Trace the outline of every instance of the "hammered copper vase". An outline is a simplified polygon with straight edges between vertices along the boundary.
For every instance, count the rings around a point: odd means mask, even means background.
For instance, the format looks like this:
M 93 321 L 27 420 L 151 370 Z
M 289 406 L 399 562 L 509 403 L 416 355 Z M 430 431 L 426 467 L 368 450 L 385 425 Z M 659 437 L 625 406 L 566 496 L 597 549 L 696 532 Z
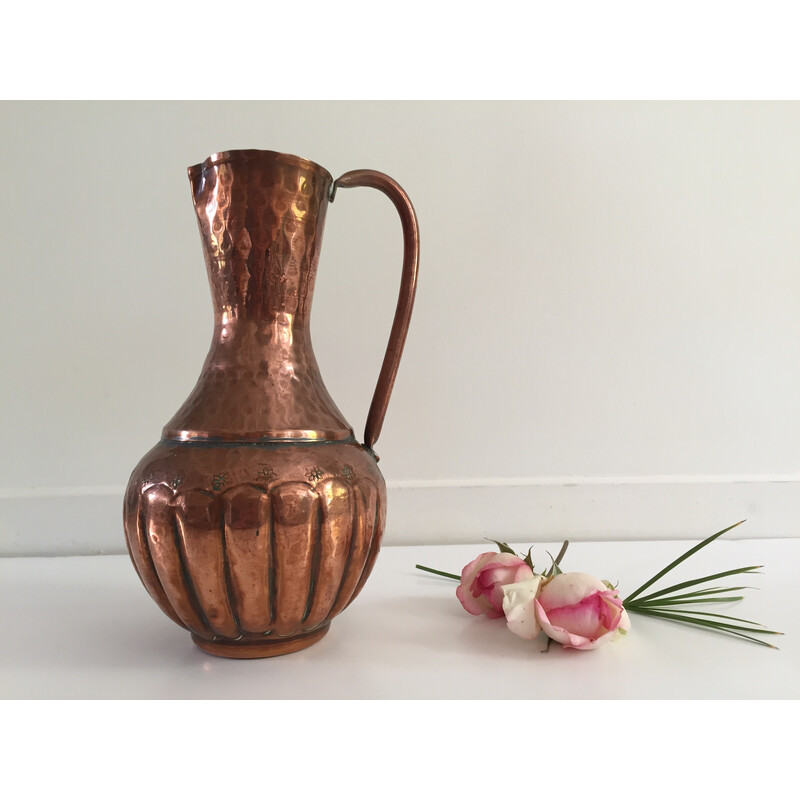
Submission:
M 197 385 L 130 476 L 124 504 L 125 533 L 132 562 L 147 591 L 167 616 L 190 632 L 197 646 L 215 655 L 244 658 L 280 655 L 304 648 L 323 638 L 333 618 L 358 596 L 374 565 L 385 526 L 386 490 L 373 448 L 380 432 L 406 336 L 415 294 L 419 247 L 416 217 L 407 195 L 392 178 L 371 170 L 350 171 L 334 181 L 327 170 L 304 158 L 269 151 L 239 150 L 218 153 L 188 170 L 213 299 L 214 327 L 212 344 Z M 400 214 L 404 239 L 402 283 L 392 330 L 361 444 L 325 389 L 310 341 L 310 311 L 326 211 L 339 187 L 373 186 L 389 196 Z

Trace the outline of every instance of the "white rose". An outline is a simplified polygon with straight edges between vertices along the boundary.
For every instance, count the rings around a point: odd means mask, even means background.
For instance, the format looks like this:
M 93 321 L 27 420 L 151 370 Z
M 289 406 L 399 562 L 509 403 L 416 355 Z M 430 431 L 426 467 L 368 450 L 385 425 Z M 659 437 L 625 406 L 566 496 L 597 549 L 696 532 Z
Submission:
M 540 633 L 541 629 L 535 607 L 535 601 L 540 589 L 542 575 L 536 575 L 526 580 L 503 586 L 503 601 L 502 605 L 509 630 L 524 639 L 533 639 Z

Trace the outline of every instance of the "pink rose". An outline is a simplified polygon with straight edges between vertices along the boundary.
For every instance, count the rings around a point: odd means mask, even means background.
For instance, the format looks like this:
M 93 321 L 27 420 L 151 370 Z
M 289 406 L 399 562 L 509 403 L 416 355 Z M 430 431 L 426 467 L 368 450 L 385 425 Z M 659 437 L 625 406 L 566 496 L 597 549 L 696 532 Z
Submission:
M 630 627 L 630 621 L 616 590 L 594 577 L 583 573 L 562 573 L 546 583 L 534 601 L 537 617 L 541 627 L 549 637 L 568 647 L 585 650 L 594 649 L 628 631 Z
M 464 567 L 462 571 L 460 584 L 455 592 L 465 610 L 474 615 L 486 615 L 490 618 L 498 618 L 503 616 L 503 586 L 521 581 L 533 577 L 533 571 L 522 559 L 513 554 L 488 552 L 481 555 Z

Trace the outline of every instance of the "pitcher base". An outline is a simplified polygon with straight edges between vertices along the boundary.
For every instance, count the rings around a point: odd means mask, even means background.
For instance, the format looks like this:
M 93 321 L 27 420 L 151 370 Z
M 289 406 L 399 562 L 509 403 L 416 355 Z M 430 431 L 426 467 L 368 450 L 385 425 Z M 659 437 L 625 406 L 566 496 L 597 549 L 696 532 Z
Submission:
M 242 640 L 238 642 L 217 642 L 206 640 L 192 633 L 192 639 L 197 646 L 204 651 L 218 657 L 246 659 L 264 658 L 278 656 L 298 651 L 312 645 L 325 636 L 329 629 L 329 624 L 323 627 L 308 633 L 284 639 L 269 640 L 262 642 L 250 640 Z

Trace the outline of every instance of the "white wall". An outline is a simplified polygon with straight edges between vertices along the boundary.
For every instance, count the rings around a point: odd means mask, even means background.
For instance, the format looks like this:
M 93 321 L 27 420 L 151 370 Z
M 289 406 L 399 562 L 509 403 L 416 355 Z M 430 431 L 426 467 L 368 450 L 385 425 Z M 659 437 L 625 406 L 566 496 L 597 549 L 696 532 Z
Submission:
M 800 103 L 541 102 L 326 102 L 2 103 L 0 133 L 3 149 L 1 359 L 0 553 L 123 551 L 120 497 L 129 472 L 194 385 L 211 337 L 211 305 L 185 168 L 217 150 L 250 147 L 279 150 L 311 158 L 337 174 L 363 166 L 388 172 L 404 186 L 416 206 L 423 241 L 418 299 L 403 363 L 378 449 L 390 489 L 387 543 L 479 540 L 482 535 L 513 540 L 686 536 L 705 535 L 747 516 L 742 536 L 796 536 L 800 511 L 800 367 Z M 381 194 L 361 189 L 341 192 L 328 214 L 312 322 L 315 348 L 329 391 L 360 435 L 385 345 L 399 285 L 401 241 L 395 210 Z

